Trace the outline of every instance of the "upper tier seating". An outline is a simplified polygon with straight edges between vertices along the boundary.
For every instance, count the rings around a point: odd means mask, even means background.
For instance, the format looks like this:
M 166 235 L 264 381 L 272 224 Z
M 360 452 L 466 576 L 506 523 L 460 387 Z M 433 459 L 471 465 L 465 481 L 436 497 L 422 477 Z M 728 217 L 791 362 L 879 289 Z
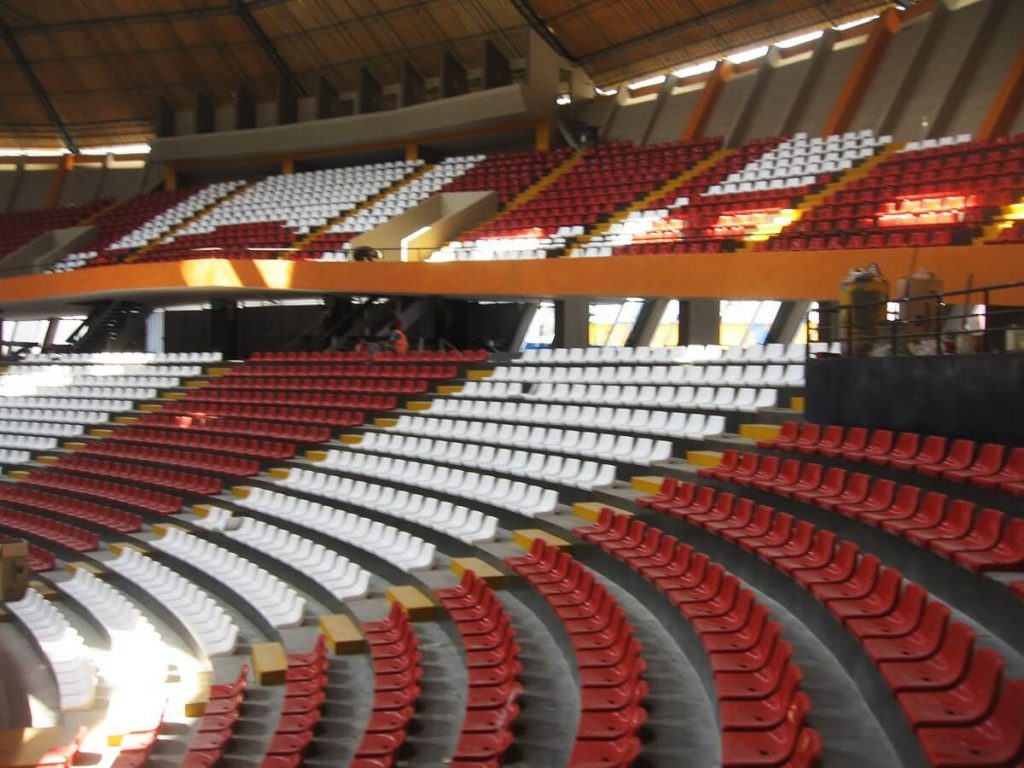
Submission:
M 4 213 L 0 213 L 0 261 L 9 254 L 49 231 L 73 226 L 107 206 L 111 201 L 106 198 L 81 205 L 39 210 Z
M 584 152 L 578 164 L 522 206 L 503 213 L 431 255 L 430 261 L 506 258 L 540 258 L 561 253 L 575 238 L 587 233 L 594 224 L 694 165 L 716 149 L 720 142 L 715 138 L 688 143 L 678 142 L 646 146 L 634 146 L 625 142 L 602 145 Z
M 523 191 L 547 174 L 571 155 L 571 150 L 566 148 L 547 151 L 527 151 L 471 156 L 475 163 L 473 167 L 441 188 L 441 192 L 492 191 L 497 192 L 501 208 Z
M 88 250 L 69 253 L 49 268 L 50 272 L 64 272 L 88 265 L 95 266 L 119 261 L 126 253 L 123 248 L 113 250 L 112 246 L 147 222 L 195 194 L 195 189 L 177 190 L 161 190 L 141 194 L 119 203 L 101 213 L 90 222 L 98 228 L 97 236 L 89 245 Z
M 601 256 L 617 253 L 647 253 L 662 252 L 693 253 L 732 250 L 744 241 L 781 227 L 802 198 L 826 185 L 886 144 L 891 137 L 876 138 L 869 129 L 861 132 L 830 136 L 824 139 L 798 134 L 791 139 L 757 139 L 747 143 L 698 176 L 651 205 L 649 209 L 632 213 L 627 221 L 614 225 L 606 235 L 589 243 L 582 255 Z
M 1001 208 L 1017 201 L 1024 190 L 1024 135 L 990 142 L 972 141 L 967 135 L 934 140 L 926 147 L 911 141 L 901 152 L 891 154 L 865 177 L 853 180 L 811 209 L 763 247 L 772 250 L 800 250 L 961 245 L 970 243 Z
M 267 177 L 199 216 L 143 254 L 140 260 L 147 261 L 211 257 L 250 258 L 275 257 L 291 248 L 294 242 L 319 229 L 341 214 L 351 210 L 414 171 L 423 161 L 394 161 L 380 164 L 328 169 Z

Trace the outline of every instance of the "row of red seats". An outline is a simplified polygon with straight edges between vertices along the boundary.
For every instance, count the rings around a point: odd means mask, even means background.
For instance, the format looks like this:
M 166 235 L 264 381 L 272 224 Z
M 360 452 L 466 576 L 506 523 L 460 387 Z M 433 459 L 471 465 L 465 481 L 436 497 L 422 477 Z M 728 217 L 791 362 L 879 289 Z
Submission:
M 295 456 L 295 445 L 281 441 L 261 440 L 230 436 L 206 435 L 185 430 L 145 429 L 133 426 L 116 428 L 108 440 L 135 444 L 175 446 L 183 448 L 207 450 L 255 458 L 287 459 Z
M 56 545 L 78 552 L 87 552 L 96 550 L 100 539 L 95 533 L 64 523 L 51 520 L 49 518 L 31 514 L 8 508 L 0 508 L 0 526 L 26 534 L 36 536 Z
M 417 363 L 472 362 L 485 361 L 488 353 L 484 350 L 423 350 L 400 353 L 389 351 L 300 351 L 254 352 L 249 360 L 255 362 L 388 362 Z
M 234 680 L 228 683 L 217 684 L 210 686 L 209 697 L 204 709 L 204 714 L 197 726 L 188 750 L 180 768 L 211 768 L 219 763 L 223 755 L 225 747 L 234 732 L 248 685 L 249 666 L 243 664 Z
M 779 235 L 754 247 L 756 251 L 844 250 L 915 247 L 942 247 L 952 245 L 966 245 L 972 241 L 973 235 L 969 230 L 960 227 L 954 228 L 915 229 L 906 231 L 876 233 L 870 234 L 866 232 L 814 237 L 806 237 L 791 235 Z
M 418 647 L 418 641 L 404 608 L 398 602 L 394 602 L 387 617 L 382 620 L 363 623 L 362 627 L 369 649 L 374 675 L 374 690 L 370 716 L 350 768 L 382 768 L 393 765 L 397 753 L 406 740 L 407 730 L 420 695 L 419 681 L 422 674 L 422 657 Z
M 135 730 L 120 735 L 118 744 L 119 750 L 118 755 L 111 764 L 111 768 L 143 768 L 147 765 L 152 751 L 158 740 L 159 732 L 163 724 L 163 713 L 148 727 L 141 727 Z
M 425 392 L 429 389 L 429 381 L 421 379 L 325 378 L 316 380 L 301 378 L 277 378 L 228 376 L 211 380 L 208 389 L 215 390 L 221 389 L 254 390 L 268 389 L 297 391 L 304 390 L 318 390 L 326 388 L 337 392 L 351 393 L 417 394 Z
M 648 684 L 641 678 L 647 664 L 641 655 L 641 643 L 633 637 L 633 628 L 615 599 L 581 564 L 559 548 L 547 544 L 538 536 L 526 556 L 506 558 L 506 563 L 522 576 L 543 596 L 561 621 L 575 652 L 580 689 L 581 711 L 574 745 L 569 761 L 569 766 L 582 765 L 630 766 L 639 755 L 641 747 L 637 732 L 646 720 L 647 713 L 643 704 L 648 692 Z
M 947 505 L 947 497 L 939 492 L 922 495 L 921 489 L 911 485 L 898 487 L 891 480 L 879 479 L 872 484 L 870 476 L 864 473 L 854 473 L 848 477 L 845 469 L 792 460 L 780 461 L 779 457 L 739 452 L 728 449 L 719 467 L 699 470 L 701 475 L 789 498 L 848 516 L 902 537 L 973 571 L 1000 570 L 1008 571 L 1024 568 L 1024 519 L 1008 519 L 1002 512 L 988 508 L 976 512 L 974 503 L 957 499 Z
M 85 219 L 97 211 L 110 204 L 111 199 L 99 199 L 86 204 L 35 210 L 0 213 L 0 258 L 14 251 L 40 236 L 51 230 L 68 227 Z
M 87 727 L 83 725 L 78 727 L 74 737 L 68 744 L 50 748 L 35 762 L 30 765 L 16 766 L 16 764 L 7 768 L 71 768 L 78 757 L 85 737 L 88 731 Z
M 259 463 L 251 459 L 243 459 L 231 456 L 126 444 L 120 444 L 107 441 L 94 441 L 86 444 L 86 448 L 81 451 L 82 454 L 118 457 L 146 463 L 179 466 L 237 477 L 251 476 L 259 472 Z
M 55 466 L 65 471 L 101 477 L 109 477 L 166 488 L 179 492 L 198 494 L 218 494 L 222 489 L 222 483 L 220 479 L 207 476 L 114 461 L 78 456 L 65 455 L 59 458 Z
M 157 244 L 140 256 L 138 262 L 152 261 L 169 254 L 182 254 L 202 249 L 222 247 L 227 248 L 234 246 L 269 248 L 288 248 L 300 237 L 295 230 L 280 221 L 266 221 L 221 225 L 211 232 L 190 234 L 177 236 L 172 240 Z
M 29 544 L 29 569 L 35 573 L 40 573 L 53 570 L 56 566 L 56 559 L 54 554 L 41 547 L 37 546 L 33 544 Z
M 511 729 L 519 713 L 517 700 L 522 688 L 517 679 L 521 666 L 518 659 L 519 647 L 506 612 L 490 587 L 471 570 L 466 569 L 458 587 L 435 590 L 435 594 L 454 622 L 462 640 L 468 672 L 468 689 L 466 711 L 453 757 L 447 764 L 454 768 L 468 768 L 488 761 L 499 764 L 513 741 Z
M 164 403 L 160 413 L 186 415 L 198 418 L 213 416 L 236 417 L 248 416 L 259 420 L 288 422 L 294 424 L 324 424 L 336 427 L 361 426 L 364 422 L 364 415 L 361 411 L 331 410 L 322 408 L 254 407 L 250 405 L 227 403 L 197 403 L 192 399 L 176 401 L 168 401 Z
M 992 766 L 1017 765 L 1024 755 L 1024 729 L 1020 728 L 1020 708 L 1024 703 L 1024 681 L 1002 681 L 1003 657 L 989 649 L 976 647 L 974 630 L 960 622 L 951 622 L 949 609 L 916 584 L 906 583 L 897 569 L 883 567 L 876 556 L 861 553 L 855 544 L 847 541 L 837 542 L 835 535 L 803 521 L 794 525 L 792 516 L 727 493 L 717 494 L 709 512 L 692 512 L 690 504 L 698 496 L 695 484 L 665 479 L 658 494 L 637 500 L 646 507 L 667 513 L 743 547 L 808 589 L 861 645 L 900 704 L 933 766 Z
M 124 201 L 95 218 L 92 222 L 99 230 L 97 238 L 87 248 L 98 253 L 90 262 L 90 266 L 118 262 L 131 251 L 127 249 L 110 250 L 109 246 L 163 212 L 192 195 L 197 188 L 183 188 L 176 190 L 160 190 L 139 194 Z
M 285 693 L 280 716 L 265 753 L 260 763 L 260 768 L 298 768 L 302 763 L 322 715 L 322 707 L 326 698 L 327 672 L 329 668 L 324 638 L 321 634 L 314 646 L 309 652 L 288 654 L 285 676 Z
M 821 741 L 817 732 L 805 724 L 811 705 L 809 697 L 798 689 L 803 672 L 791 660 L 792 646 L 781 637 L 781 626 L 769 617 L 768 611 L 735 576 L 676 538 L 629 515 L 619 515 L 604 507 L 593 525 L 576 529 L 572 532 L 620 560 L 654 584 L 692 624 L 707 652 L 718 692 L 723 766 L 777 765 L 812 766 L 820 755 Z
M 347 365 L 337 364 L 304 364 L 273 365 L 251 364 L 235 368 L 228 377 L 266 377 L 305 376 L 312 377 L 335 376 L 371 378 L 401 378 L 444 379 L 453 378 L 459 373 L 455 365 L 425 365 L 375 364 L 359 363 Z
M 113 501 L 145 510 L 154 514 L 174 514 L 181 510 L 182 502 L 181 498 L 173 495 L 91 478 L 57 472 L 52 470 L 32 471 L 23 481 L 29 484 L 70 491 L 77 494 L 96 497 L 109 501 Z
M 573 153 L 569 147 L 541 152 L 531 151 L 490 155 L 442 188 L 441 192 L 476 191 L 494 191 L 498 193 L 500 204 L 503 206 L 527 187 L 537 181 L 567 159 Z
M 2 484 L 0 488 L 0 499 L 10 503 L 30 507 L 36 510 L 79 519 L 121 533 L 132 533 L 140 530 L 141 518 L 137 515 L 94 503 L 33 490 L 18 485 Z
M 984 240 L 988 244 L 1015 244 L 1024 242 L 1024 221 L 1015 221 L 1008 224 L 1010 225 L 1000 229 L 997 237 Z
M 181 401 L 198 408 L 225 403 L 248 405 L 277 405 L 293 407 L 336 408 L 354 408 L 373 411 L 382 411 L 393 410 L 397 405 L 397 400 L 394 396 L 342 394 L 331 392 L 247 392 L 215 391 L 208 389 L 198 389 L 185 400 Z
M 138 418 L 137 424 L 146 428 L 161 428 L 203 433 L 228 434 L 305 442 L 323 442 L 331 439 L 330 429 L 326 427 L 296 424 L 283 422 L 261 422 L 245 419 L 227 418 L 197 414 L 189 415 L 162 413 L 146 413 Z
M 794 421 L 786 421 L 775 439 L 758 442 L 758 447 L 799 452 L 809 455 L 817 454 L 846 461 L 867 463 L 904 471 L 914 471 L 929 477 L 940 477 L 949 482 L 972 485 L 989 490 L 998 490 L 1017 496 L 1024 496 L 1024 447 L 1009 448 L 1000 444 L 988 443 L 978 447 L 975 441 L 963 439 L 950 441 L 945 437 L 934 435 L 923 437 L 915 432 L 902 432 L 897 436 L 892 430 L 877 429 L 872 432 L 862 427 L 825 426 L 811 423 L 801 425 Z

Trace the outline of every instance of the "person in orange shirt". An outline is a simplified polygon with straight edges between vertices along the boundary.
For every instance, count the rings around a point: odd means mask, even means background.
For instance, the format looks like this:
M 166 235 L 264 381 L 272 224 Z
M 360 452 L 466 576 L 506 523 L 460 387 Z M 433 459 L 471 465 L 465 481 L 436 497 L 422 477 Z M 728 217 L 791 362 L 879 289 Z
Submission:
M 397 353 L 403 355 L 407 353 L 409 348 L 409 343 L 408 338 L 398 323 L 393 325 L 388 337 L 392 350 Z

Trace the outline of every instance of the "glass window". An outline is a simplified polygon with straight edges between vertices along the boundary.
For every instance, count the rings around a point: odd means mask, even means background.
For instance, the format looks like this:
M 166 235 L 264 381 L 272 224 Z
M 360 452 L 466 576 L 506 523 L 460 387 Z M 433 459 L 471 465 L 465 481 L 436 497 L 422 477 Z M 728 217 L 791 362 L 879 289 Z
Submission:
M 524 338 L 521 350 L 544 347 L 550 347 L 553 342 L 555 333 L 555 310 L 554 303 L 549 301 L 542 301 L 538 305 Z
M 652 336 L 650 342 L 650 347 L 673 347 L 678 345 L 679 333 L 679 300 L 670 300 L 667 305 L 661 319 Z
M 602 347 L 607 346 L 619 347 L 624 346 L 643 306 L 643 300 L 631 298 L 621 302 L 611 303 L 591 303 L 590 308 L 589 337 L 589 345 Z
M 775 301 L 722 301 L 720 307 L 720 344 L 724 346 L 747 346 L 763 343 L 782 303 Z

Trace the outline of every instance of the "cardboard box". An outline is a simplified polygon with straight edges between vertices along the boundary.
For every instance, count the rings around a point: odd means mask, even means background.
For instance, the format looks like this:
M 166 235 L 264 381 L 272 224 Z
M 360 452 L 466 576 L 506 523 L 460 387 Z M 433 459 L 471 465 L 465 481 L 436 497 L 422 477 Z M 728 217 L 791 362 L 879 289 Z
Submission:
M 29 582 L 30 572 L 28 561 L 29 557 L 28 544 L 23 540 L 4 538 L 0 540 L 0 600 L 7 602 L 13 602 L 23 598 Z

